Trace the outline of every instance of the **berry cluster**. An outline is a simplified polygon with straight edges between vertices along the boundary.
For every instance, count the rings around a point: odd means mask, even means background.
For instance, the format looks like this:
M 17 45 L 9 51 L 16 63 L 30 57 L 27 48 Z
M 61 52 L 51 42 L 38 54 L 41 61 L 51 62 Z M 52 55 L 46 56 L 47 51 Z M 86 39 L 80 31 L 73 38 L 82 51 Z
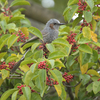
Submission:
M 25 34 L 20 30 L 19 30 L 18 34 L 15 35 L 20 37 L 18 38 L 17 42 L 19 42 L 20 41 L 24 43 L 24 41 L 25 43 L 28 38 L 29 37 L 25 37 Z M 14 32 L 13 34 L 15 34 Z
M 82 28 L 81 26 L 80 31 L 82 31 L 83 27 L 88 26 L 90 26 L 91 30 L 92 28 L 93 30 L 92 25 L 91 23 L 87 23 L 86 20 L 83 20 L 83 23 L 81 24 Z
M 46 85 L 51 86 L 56 85 L 60 84 L 59 83 L 51 78 L 50 77 L 49 75 L 47 78 L 46 76 Z
M 11 18 L 14 16 L 10 14 L 12 13 L 11 12 L 9 7 L 7 8 L 3 8 L 4 12 L 1 12 L 5 15 L 3 16 L 7 16 Z
M 85 1 L 79 0 L 78 4 L 79 8 L 78 7 L 79 11 L 77 12 L 82 13 L 82 10 L 83 12 L 86 8 L 87 4 Z
M 69 76 L 68 73 L 65 72 L 63 75 L 63 77 L 66 81 L 68 84 L 73 78 L 74 77 L 70 74 Z
M 8 63 L 9 66 L 8 66 L 11 70 L 13 67 L 13 66 L 17 63 L 14 61 Z
M 1 62 L 0 69 L 3 70 L 1 69 L 6 69 L 7 68 L 7 64 L 6 66 L 5 62 Z
M 70 44 L 72 45 L 72 49 L 74 53 L 76 50 L 77 49 L 78 49 L 79 44 L 77 47 L 76 43 L 76 40 L 74 39 L 77 34 L 76 33 L 72 33 L 70 36 L 66 36 L 68 37 L 67 40 L 69 43 Z
M 17 87 L 19 90 L 19 94 L 23 94 L 22 89 L 22 87 L 26 87 L 26 85 L 20 85 L 22 86 L 17 86 Z M 28 86 L 31 90 L 31 92 L 37 92 L 34 90 L 30 88 L 32 87 Z
M 46 65 L 46 61 L 42 61 L 44 62 L 40 62 L 38 65 L 38 69 L 46 69 L 47 73 L 49 70 L 49 69 L 48 67 L 47 69 L 48 65 Z

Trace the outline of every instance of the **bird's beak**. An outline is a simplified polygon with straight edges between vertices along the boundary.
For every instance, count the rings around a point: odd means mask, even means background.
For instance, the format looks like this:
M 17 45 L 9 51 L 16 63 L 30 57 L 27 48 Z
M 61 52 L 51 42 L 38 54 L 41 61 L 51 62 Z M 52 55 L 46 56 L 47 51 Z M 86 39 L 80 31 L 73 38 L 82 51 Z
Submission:
M 65 25 L 65 23 L 59 23 L 59 25 Z

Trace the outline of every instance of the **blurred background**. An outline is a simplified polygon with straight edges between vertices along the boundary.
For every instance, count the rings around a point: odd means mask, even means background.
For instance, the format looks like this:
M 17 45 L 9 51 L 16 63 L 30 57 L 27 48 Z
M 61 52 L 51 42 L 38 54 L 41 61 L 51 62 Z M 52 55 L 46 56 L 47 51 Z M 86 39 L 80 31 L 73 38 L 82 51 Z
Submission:
M 26 8 L 24 9 L 23 9 L 22 13 L 26 15 L 25 16 L 30 20 L 32 26 L 33 26 L 39 29 L 40 30 L 42 30 L 43 29 L 45 24 L 49 19 L 54 18 L 58 19 L 60 22 L 64 22 L 63 13 L 63 12 L 67 5 L 67 1 L 69 0 L 26 0 L 30 2 L 30 7 L 29 5 L 25 6 L 15 6 L 11 8 L 11 10 L 15 10 L 17 8 Z M 9 4 L 14 0 L 8 0 Z

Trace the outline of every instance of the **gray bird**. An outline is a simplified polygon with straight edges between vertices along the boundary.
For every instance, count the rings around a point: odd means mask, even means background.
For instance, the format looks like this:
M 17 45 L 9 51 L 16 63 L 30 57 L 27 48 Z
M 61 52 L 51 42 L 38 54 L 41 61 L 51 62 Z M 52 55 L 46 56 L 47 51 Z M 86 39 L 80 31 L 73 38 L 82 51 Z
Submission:
M 59 31 L 58 30 L 60 25 L 64 25 L 64 23 L 60 23 L 60 21 L 56 19 L 50 19 L 46 24 L 45 28 L 44 28 L 41 32 L 43 36 L 43 42 L 41 39 L 40 42 L 45 43 L 50 43 L 57 38 L 58 38 L 58 35 Z M 16 71 L 15 70 L 19 67 L 20 63 L 24 60 L 25 56 L 30 49 L 31 48 L 28 48 L 23 56 L 15 65 L 11 71 L 12 73 Z M 23 44 L 20 46 L 22 47 L 27 43 L 34 41 L 32 40 L 40 39 L 38 37 L 34 36 L 33 37 Z

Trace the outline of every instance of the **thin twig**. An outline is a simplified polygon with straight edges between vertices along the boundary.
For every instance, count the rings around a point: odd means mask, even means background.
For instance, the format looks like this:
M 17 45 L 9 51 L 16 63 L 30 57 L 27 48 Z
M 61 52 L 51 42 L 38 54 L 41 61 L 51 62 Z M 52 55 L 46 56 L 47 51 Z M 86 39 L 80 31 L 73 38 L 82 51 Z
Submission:
M 75 87 L 81 83 L 82 79 L 77 83 L 77 84 L 73 86 L 64 84 L 66 87 Z

